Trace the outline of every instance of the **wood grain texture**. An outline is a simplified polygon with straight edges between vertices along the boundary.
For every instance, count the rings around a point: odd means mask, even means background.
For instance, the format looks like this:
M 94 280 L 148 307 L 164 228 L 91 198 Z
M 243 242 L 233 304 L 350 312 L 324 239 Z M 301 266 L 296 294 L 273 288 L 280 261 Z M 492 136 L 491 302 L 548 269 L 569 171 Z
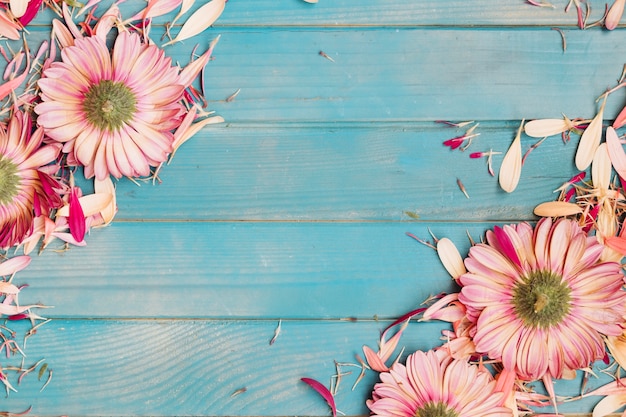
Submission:
M 441 143 L 447 139 L 463 134 L 465 130 L 445 127 L 431 122 L 422 124 L 244 125 L 214 126 L 204 130 L 179 150 L 171 164 L 161 170 L 162 183 L 156 186 L 146 184 L 139 187 L 126 179 L 117 183 L 119 220 L 202 220 L 343 221 L 372 220 L 399 221 L 411 219 L 404 212 L 414 212 L 424 221 L 457 221 L 461 212 L 464 220 L 505 221 L 518 219 L 533 220 L 532 210 L 537 204 L 556 198 L 552 192 L 576 172 L 573 161 L 578 138 L 572 135 L 572 142 L 564 144 L 559 136 L 551 137 L 529 156 L 523 169 L 519 188 L 510 195 L 500 189 L 496 177 L 489 176 L 486 159 L 469 159 L 469 153 L 492 150 L 503 153 L 492 158 L 496 173 L 518 126 L 512 123 L 480 126 L 474 131 L 480 134 L 466 151 L 452 151 Z M 522 144 L 524 152 L 538 140 L 524 136 Z M 470 198 L 466 198 L 457 185 L 456 178 L 462 179 Z
M 465 231 L 470 230 L 476 240 L 488 225 L 388 223 L 262 223 L 240 222 L 210 223 L 181 222 L 177 223 L 116 223 L 109 228 L 93 232 L 86 247 L 72 249 L 61 254 L 49 251 L 34 260 L 30 267 L 19 274 L 20 282 L 31 284 L 21 297 L 21 303 L 43 301 L 56 307 L 44 313 L 58 317 L 105 318 L 116 317 L 297 318 L 319 319 L 356 317 L 364 319 L 396 317 L 415 308 L 429 296 L 454 289 L 453 284 L 433 250 L 417 243 L 405 235 L 407 230 L 428 239 L 428 228 L 441 237 L 446 236 L 458 242 L 460 250 L 467 251 L 469 244 Z
M 43 357 L 53 371 L 53 380 L 42 392 L 38 392 L 43 384 L 34 374 L 26 377 L 16 392 L 3 400 L 3 406 L 17 411 L 33 406 L 32 413 L 38 415 L 87 415 L 110 416 L 150 415 L 157 416 L 192 415 L 302 415 L 323 416 L 330 414 L 324 400 L 299 380 L 304 376 L 314 378 L 327 385 L 335 371 L 334 361 L 355 363 L 355 354 L 362 354 L 361 345 L 375 346 L 379 332 L 386 324 L 374 322 L 298 321 L 283 321 L 281 334 L 273 345 L 268 345 L 278 322 L 272 321 L 125 320 L 58 320 L 43 326 L 39 333 L 28 341 L 29 361 L 33 362 Z M 352 392 L 351 388 L 360 370 L 356 367 L 343 367 L 341 371 L 353 373 L 342 378 L 336 398 L 338 408 L 348 415 L 365 415 L 367 411 L 364 402 L 377 378 L 371 370 Z M 440 334 L 441 326 L 436 323 L 410 324 L 400 344 L 408 351 L 432 348 Z M 576 395 L 582 380 L 577 379 L 562 385 L 560 393 Z M 576 412 L 581 405 L 569 403 L 559 407 L 562 412 Z M 599 381 L 592 380 L 587 384 L 590 389 L 609 379 L 603 375 Z M 599 399 L 591 397 L 583 402 L 587 408 Z M 234 392 L 245 387 L 247 392 L 232 396 Z
M 496 223 L 533 220 L 532 207 L 556 196 L 551 192 L 576 173 L 572 164 L 576 141 L 564 145 L 559 137 L 550 138 L 527 158 L 518 190 L 511 194 L 502 193 L 483 160 L 468 159 L 469 151 L 506 151 L 521 119 L 568 116 L 589 118 L 597 111 L 596 97 L 617 81 L 623 66 L 623 31 L 577 30 L 574 10 L 564 13 L 565 1 L 555 3 L 556 9 L 534 8 L 521 0 L 496 4 L 492 1 L 321 0 L 315 6 L 299 0 L 229 0 L 223 17 L 202 35 L 166 49 L 175 62 L 185 65 L 197 43 L 201 52 L 216 35 L 222 35 L 204 80 L 209 106 L 228 121 L 205 129 L 179 150 L 171 165 L 161 171 L 162 184 L 138 186 L 124 179 L 117 184 L 119 215 L 111 227 L 93 231 L 86 247 L 58 253 L 48 249 L 14 279 L 31 285 L 21 294 L 20 303 L 41 301 L 55 307 L 43 312 L 54 319 L 28 342 L 26 363 L 44 357 L 55 375 L 50 385 L 40 393 L 42 382 L 30 377 L 1 406 L 16 413 L 32 405 L 35 415 L 210 415 L 217 416 L 330 415 L 325 402 L 298 379 L 307 375 L 327 384 L 335 370 L 334 360 L 352 362 L 365 343 L 373 347 L 386 321 L 414 308 L 430 295 L 455 289 L 434 251 L 405 236 L 406 231 L 428 239 L 429 229 L 439 237 L 451 237 L 464 255 L 469 247 L 467 232 L 476 240 Z M 336 397 L 339 409 L 349 415 L 362 415 L 376 377 L 372 373 L 351 393 L 358 368 L 353 368 Z M 450 151 L 441 142 L 464 132 L 434 124 L 436 119 L 478 121 L 480 135 L 466 152 Z M 437 345 L 442 323 L 411 323 L 401 343 L 409 352 Z M 49 37 L 51 13 L 42 13 L 28 30 L 31 47 Z M 604 116 L 611 121 L 625 104 L 623 91 L 610 98 Z M 561 406 L 564 413 L 589 413 L 597 398 Z M 582 380 L 557 383 L 558 394 L 577 394 Z M 142 7 L 143 0 L 129 0 L 119 5 L 127 18 Z M 153 39 L 160 40 L 169 15 L 154 20 Z M 604 5 L 593 1 L 592 20 L 601 17 Z M 280 338 L 268 345 L 278 321 L 283 320 Z M 563 27 L 568 49 L 563 51 L 561 38 L 551 27 Z M 458 188 L 456 178 L 463 180 L 470 200 Z M 537 141 L 523 136 L 524 151 Z M 225 101 L 237 88 L 242 90 L 233 102 Z M 413 221 L 406 212 L 416 212 L 420 221 Z M 496 171 L 502 154 L 494 157 Z M 231 395 L 246 386 L 244 394 Z
M 206 69 L 205 89 L 210 109 L 223 116 L 229 123 L 378 122 L 431 122 L 438 119 L 461 120 L 504 121 L 560 116 L 591 118 L 597 111 L 596 97 L 615 84 L 621 73 L 623 62 L 621 51 L 623 41 L 618 32 L 610 33 L 600 30 L 567 30 L 567 52 L 563 54 L 560 35 L 549 28 L 530 29 L 408 28 L 383 28 L 324 29 L 320 28 L 211 28 L 200 39 L 191 39 L 185 44 L 166 47 L 166 53 L 182 65 L 189 62 L 192 48 L 200 43 L 200 52 L 207 48 L 209 40 L 222 35 L 212 60 Z M 606 105 L 607 120 L 615 117 L 624 105 L 623 92 L 618 92 Z M 35 28 L 29 41 L 34 45 L 49 37 L 47 30 Z M 242 90 L 233 102 L 225 102 L 238 89 Z M 163 30 L 155 27 L 152 37 L 159 39 Z M 335 63 L 319 55 L 320 49 L 332 57 Z M 584 62 L 597 62 L 603 65 L 583 65 Z
M 575 7 L 565 13 L 566 0 L 553 0 L 554 8 L 533 7 L 523 0 L 517 0 L 496 4 L 488 0 L 475 0 L 470 2 L 461 0 L 451 0 L 443 2 L 439 0 L 425 0 L 418 3 L 398 0 L 348 0 L 320 1 L 316 4 L 309 4 L 301 0 L 285 0 L 277 2 L 270 0 L 229 0 L 224 12 L 218 21 L 214 24 L 215 28 L 244 26 L 251 27 L 285 26 L 302 27 L 318 26 L 322 27 L 389 26 L 452 26 L 456 27 L 497 26 L 513 27 L 518 26 L 551 26 L 576 27 L 577 20 Z M 591 7 L 589 23 L 601 18 L 604 11 L 605 4 L 597 0 L 587 0 Z M 141 10 L 141 2 L 135 1 L 121 6 L 129 15 Z M 173 15 L 156 19 L 156 23 L 169 22 Z M 45 25 L 47 16 L 40 16 L 38 21 Z M 190 13 L 203 3 L 191 7 Z

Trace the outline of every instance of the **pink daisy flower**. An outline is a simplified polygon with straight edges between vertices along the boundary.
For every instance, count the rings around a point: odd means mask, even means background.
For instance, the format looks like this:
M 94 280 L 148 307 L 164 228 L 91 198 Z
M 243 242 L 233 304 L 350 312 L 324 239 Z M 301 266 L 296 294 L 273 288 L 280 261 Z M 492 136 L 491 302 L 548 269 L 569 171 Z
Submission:
M 56 160 L 61 147 L 56 144 L 42 146 L 43 136 L 43 129 L 38 129 L 32 133 L 32 125 L 30 117 L 27 113 L 16 112 L 9 121 L 8 126 L 0 126 L 0 248 L 7 248 L 21 243 L 31 233 L 34 217 L 41 215 L 49 215 L 51 209 L 62 206 L 62 201 L 56 190 L 60 188 L 58 183 L 47 172 L 45 166 Z
M 502 405 L 505 399 L 504 394 L 496 390 L 496 382 L 488 371 L 464 360 L 452 359 L 442 350 L 425 352 L 418 351 L 408 356 L 405 365 L 397 363 L 388 371 L 380 374 L 381 382 L 375 385 L 371 400 L 367 402 L 373 416 L 392 417 L 512 417 L 512 410 Z
M 599 261 L 604 248 L 594 236 L 588 236 L 573 220 L 563 219 L 554 222 L 549 218 L 543 218 L 534 229 L 526 223 L 495 228 L 486 235 L 487 243 L 473 246 L 464 262 L 468 272 L 458 278 L 462 288 L 458 299 L 466 306 L 468 319 L 476 325 L 473 336 L 477 352 L 501 361 L 505 369 L 516 372 L 523 380 L 537 380 L 545 377 L 560 378 L 566 373 L 586 367 L 605 356 L 603 336 L 617 336 L 623 333 L 621 325 L 626 309 L 626 293 L 622 288 L 625 280 L 619 263 Z
M 150 175 L 150 167 L 155 167 L 165 161 L 172 148 L 174 137 L 172 130 L 179 126 L 186 109 L 181 102 L 185 86 L 179 75 L 179 69 L 171 65 L 171 61 L 158 46 L 142 43 L 139 35 L 123 31 L 117 38 L 111 53 L 102 38 L 95 36 L 76 39 L 75 45 L 63 48 L 61 55 L 62 61 L 53 63 L 44 72 L 38 83 L 41 90 L 42 102 L 35 107 L 39 122 L 49 137 L 64 144 L 63 151 L 69 154 L 69 162 L 84 166 L 86 177 L 102 180 L 110 174 L 117 178 L 124 176 L 137 177 Z

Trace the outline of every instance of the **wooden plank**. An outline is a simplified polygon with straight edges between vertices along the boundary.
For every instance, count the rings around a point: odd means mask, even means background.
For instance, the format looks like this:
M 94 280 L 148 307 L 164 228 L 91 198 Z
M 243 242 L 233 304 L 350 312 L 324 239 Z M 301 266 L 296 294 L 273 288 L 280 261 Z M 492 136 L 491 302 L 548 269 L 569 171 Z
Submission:
M 330 27 L 353 26 L 469 26 L 563 26 L 574 27 L 577 22 L 575 7 L 565 13 L 566 1 L 552 1 L 556 8 L 546 8 L 534 7 L 522 1 L 498 4 L 485 0 L 475 0 L 471 2 L 460 0 L 451 0 L 444 2 L 437 0 L 425 0 L 418 3 L 401 0 L 360 0 L 357 4 L 352 0 L 321 1 L 316 4 L 308 4 L 301 0 L 294 0 L 277 3 L 271 0 L 237 0 L 228 4 L 219 20 L 215 23 L 215 27 L 242 26 L 315 26 Z M 145 3 L 134 0 L 120 4 L 125 17 L 133 15 L 141 9 Z M 589 23 L 601 18 L 604 11 L 604 4 L 596 2 L 587 1 L 592 7 Z M 35 23 L 43 24 L 50 15 L 46 13 L 39 16 Z M 171 20 L 173 15 L 154 20 L 157 24 Z M 198 2 L 186 16 L 201 6 L 205 2 Z M 99 10 L 106 10 L 105 0 Z M 184 18 L 178 22 L 184 22 Z
M 46 376 L 39 382 L 35 373 L 27 376 L 18 387 L 18 391 L 3 400 L 3 408 L 18 411 L 33 407 L 32 413 L 38 415 L 147 415 L 162 416 L 185 415 L 289 415 L 322 416 L 329 415 L 328 407 L 314 391 L 298 380 L 302 377 L 312 377 L 327 385 L 335 371 L 334 361 L 354 363 L 364 344 L 374 347 L 384 323 L 370 322 L 351 323 L 330 321 L 283 321 L 281 334 L 273 345 L 268 345 L 278 322 L 273 321 L 117 320 L 55 320 L 42 327 L 37 335 L 29 339 L 27 347 L 27 365 L 43 357 L 53 371 L 53 378 L 43 392 L 39 392 Z M 348 415 L 367 415 L 364 403 L 377 377 L 371 370 L 355 390 L 351 391 L 360 369 L 346 366 L 341 370 L 354 372 L 342 379 L 336 398 L 338 408 Z M 408 352 L 434 347 L 442 326 L 435 323 L 410 324 L 400 343 Z M 582 402 L 564 404 L 558 409 L 562 412 L 588 412 L 599 398 L 590 398 Z M 557 393 L 575 396 L 582 381 L 578 380 L 557 383 Z M 588 387 L 592 388 L 607 382 L 610 378 L 598 372 L 602 379 L 589 381 Z M 248 390 L 244 393 L 233 396 L 234 392 L 244 387 Z
M 433 123 L 420 124 L 330 125 L 272 125 L 266 124 L 213 126 L 205 129 L 179 150 L 171 164 L 161 170 L 162 183 L 156 186 L 145 184 L 140 187 L 125 179 L 118 183 L 118 220 L 168 219 L 181 220 L 286 220 L 290 221 L 317 220 L 410 220 L 405 211 L 415 212 L 423 220 L 433 221 L 533 219 L 532 210 L 538 203 L 556 198 L 552 192 L 575 173 L 573 162 L 578 137 L 565 145 L 559 136 L 549 138 L 527 158 L 518 190 L 509 195 L 500 189 L 496 178 L 488 175 L 486 159 L 469 159 L 469 153 L 492 150 L 505 153 L 515 135 L 517 124 L 482 124 L 474 131 L 480 134 L 466 151 L 452 151 L 441 143 L 447 139 L 463 134 L 465 129 L 450 128 Z M 537 140 L 524 136 L 522 143 L 525 152 Z M 462 179 L 470 198 L 466 198 L 457 185 L 456 178 Z M 493 156 L 493 170 L 498 171 L 502 158 L 502 154 Z
M 383 223 L 295 223 L 207 222 L 139 223 L 118 223 L 89 235 L 87 247 L 72 249 L 61 254 L 48 250 L 15 278 L 30 286 L 19 299 L 21 303 L 40 301 L 56 307 L 43 313 L 58 317 L 192 317 L 295 318 L 350 318 L 396 317 L 417 307 L 419 303 L 434 294 L 453 290 L 452 281 L 440 264 L 435 252 L 404 235 L 407 230 L 428 238 L 427 226 L 439 235 L 458 239 L 460 250 L 469 246 L 465 228 L 471 230 L 476 240 L 488 225 Z
M 183 64 L 188 62 L 192 48 L 200 42 L 202 51 L 211 38 L 222 35 L 215 57 L 206 70 L 206 91 L 210 109 L 215 110 L 229 122 L 313 122 L 328 123 L 354 121 L 370 123 L 374 121 L 431 121 L 439 119 L 502 121 L 550 117 L 592 117 L 597 109 L 596 98 L 620 76 L 623 66 L 621 37 L 597 30 L 567 32 L 568 50 L 563 54 L 560 35 L 548 28 L 532 29 L 419 29 L 390 27 L 377 29 L 359 28 L 341 29 L 213 28 L 201 39 L 166 48 L 166 52 Z M 619 92 L 607 103 L 606 118 L 613 118 L 623 106 L 623 92 Z M 34 30 L 29 41 L 33 46 L 48 36 L 46 31 Z M 224 101 L 239 88 L 240 93 L 232 103 Z M 320 49 L 332 57 L 335 63 L 319 55 Z M 161 34 L 155 29 L 152 36 L 158 40 Z

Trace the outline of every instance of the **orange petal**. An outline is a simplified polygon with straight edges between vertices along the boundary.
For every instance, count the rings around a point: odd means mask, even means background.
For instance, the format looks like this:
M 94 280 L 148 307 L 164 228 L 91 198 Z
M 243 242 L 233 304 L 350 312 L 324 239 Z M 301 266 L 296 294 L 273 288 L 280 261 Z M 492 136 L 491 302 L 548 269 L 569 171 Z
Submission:
M 574 215 L 581 214 L 583 211 L 581 207 L 576 204 L 562 201 L 554 201 L 552 202 L 548 202 L 542 203 L 535 207 L 534 214 L 541 217 L 561 217 Z

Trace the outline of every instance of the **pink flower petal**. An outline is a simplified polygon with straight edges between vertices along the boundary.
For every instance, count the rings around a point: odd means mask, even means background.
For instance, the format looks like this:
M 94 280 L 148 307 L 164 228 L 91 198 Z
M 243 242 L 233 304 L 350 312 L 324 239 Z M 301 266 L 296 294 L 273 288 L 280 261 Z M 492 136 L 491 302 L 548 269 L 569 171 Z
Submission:
M 333 395 L 330 392 L 324 385 L 317 381 L 313 379 L 304 377 L 300 379 L 311 387 L 326 400 L 331 409 L 333 417 L 336 417 L 337 411 Z

